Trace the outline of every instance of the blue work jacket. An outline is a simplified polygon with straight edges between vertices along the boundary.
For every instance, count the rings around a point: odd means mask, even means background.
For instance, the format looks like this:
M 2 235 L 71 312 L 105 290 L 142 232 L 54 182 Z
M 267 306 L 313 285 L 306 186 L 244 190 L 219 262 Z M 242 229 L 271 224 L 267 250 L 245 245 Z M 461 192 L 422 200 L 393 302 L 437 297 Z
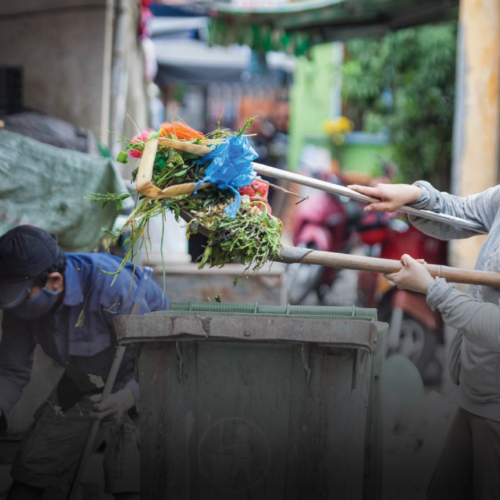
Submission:
M 128 263 L 116 278 L 100 271 L 115 272 L 122 261 L 117 257 L 101 253 L 84 254 L 66 254 L 67 266 L 64 275 L 64 295 L 62 304 L 40 319 L 33 321 L 21 321 L 9 310 L 4 311 L 2 326 L 2 337 L 0 345 L 0 410 L 7 415 L 21 396 L 23 389 L 30 380 L 34 349 L 38 343 L 47 355 L 66 369 L 58 387 L 58 393 L 61 406 L 68 408 L 78 401 L 83 394 L 96 390 L 94 375 L 106 380 L 116 351 L 117 341 L 113 320 L 116 315 L 129 314 L 142 272 L 138 267 L 133 274 L 133 266 Z M 132 343 L 127 349 L 112 392 L 129 386 L 136 400 L 136 410 L 139 405 L 139 389 L 134 374 L 135 348 Z M 169 301 L 159 286 L 151 280 L 139 310 L 139 314 L 168 309 Z

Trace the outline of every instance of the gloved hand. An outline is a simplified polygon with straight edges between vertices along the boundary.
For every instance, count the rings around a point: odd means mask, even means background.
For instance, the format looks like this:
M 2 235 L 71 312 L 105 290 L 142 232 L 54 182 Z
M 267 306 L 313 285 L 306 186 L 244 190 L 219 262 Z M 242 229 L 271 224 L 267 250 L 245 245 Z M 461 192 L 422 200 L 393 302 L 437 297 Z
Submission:
M 127 387 L 108 396 L 105 400 L 101 402 L 102 394 L 95 394 L 88 399 L 95 404 L 93 406 L 94 411 L 90 412 L 89 416 L 94 419 L 101 420 L 101 427 L 107 427 L 113 425 L 117 425 L 121 422 L 122 415 L 135 405 L 135 398 L 130 388 Z

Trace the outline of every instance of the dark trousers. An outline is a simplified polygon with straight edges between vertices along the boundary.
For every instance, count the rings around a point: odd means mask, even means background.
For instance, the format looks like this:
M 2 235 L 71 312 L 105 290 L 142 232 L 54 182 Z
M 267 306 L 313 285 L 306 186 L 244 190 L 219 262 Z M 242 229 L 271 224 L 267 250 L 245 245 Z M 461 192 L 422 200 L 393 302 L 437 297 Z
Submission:
M 92 422 L 88 415 L 94 406 L 89 400 L 89 394 L 85 395 L 79 402 L 65 412 L 61 412 L 55 390 L 47 402 L 40 407 L 35 416 L 35 421 L 20 448 L 14 461 L 11 473 L 15 480 L 7 500 L 29 500 L 37 498 L 48 500 L 65 500 Z M 104 439 L 106 446 L 103 465 L 107 493 L 115 494 L 140 492 L 140 445 L 139 428 L 132 420 L 129 415 L 125 415 L 122 424 L 102 429 L 96 441 L 96 446 Z
M 459 407 L 456 413 L 447 436 L 443 451 L 430 483 L 427 493 L 426 500 L 500 500 L 500 423 L 492 420 L 477 416 Z

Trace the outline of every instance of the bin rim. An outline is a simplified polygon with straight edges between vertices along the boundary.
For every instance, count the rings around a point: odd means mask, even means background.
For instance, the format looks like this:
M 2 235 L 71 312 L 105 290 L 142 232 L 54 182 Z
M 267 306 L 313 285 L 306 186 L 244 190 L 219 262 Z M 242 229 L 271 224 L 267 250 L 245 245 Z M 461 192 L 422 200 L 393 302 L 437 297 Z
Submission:
M 268 314 L 292 316 L 318 316 L 339 317 L 341 316 L 374 319 L 378 319 L 377 310 L 373 308 L 362 308 L 354 305 L 348 306 L 316 306 L 294 305 L 290 304 L 286 305 L 262 305 L 257 302 L 251 303 L 222 303 L 190 301 L 188 302 L 171 302 L 168 311 L 158 311 L 150 314 L 166 314 L 194 312 L 205 313 L 244 314 Z
M 373 319 L 363 320 L 356 318 L 314 316 L 310 317 L 291 316 L 271 314 L 219 314 L 194 312 L 189 314 L 148 314 L 141 316 L 122 315 L 113 318 L 119 344 L 181 341 L 203 341 L 216 340 L 257 342 L 315 343 L 332 347 L 364 349 L 372 353 L 379 350 L 388 325 Z

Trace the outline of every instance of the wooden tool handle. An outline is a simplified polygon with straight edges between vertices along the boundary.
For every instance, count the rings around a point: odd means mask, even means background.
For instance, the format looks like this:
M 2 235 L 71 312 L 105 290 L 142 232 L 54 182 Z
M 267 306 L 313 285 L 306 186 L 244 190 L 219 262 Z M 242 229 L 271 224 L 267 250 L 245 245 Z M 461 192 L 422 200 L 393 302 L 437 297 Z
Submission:
M 146 142 L 139 166 L 136 178 L 136 188 L 139 193 L 149 197 L 156 197 L 161 190 L 157 187 L 153 185 L 152 180 L 153 169 L 158 145 L 158 139 L 154 139 Z
M 171 186 L 161 191 L 157 196 L 157 198 L 170 198 L 184 194 L 192 194 L 195 190 L 196 183 L 192 182 L 190 183 L 185 183 Z M 210 182 L 205 182 L 198 186 L 197 190 L 200 190 L 210 186 Z
M 152 139 L 146 143 L 139 166 L 136 179 L 136 188 L 139 193 L 151 198 L 170 198 L 184 194 L 192 194 L 195 190 L 195 182 L 173 185 L 162 190 L 152 183 L 152 178 L 155 159 L 158 145 L 165 145 L 165 141 L 172 142 L 170 139 Z M 200 190 L 207 187 L 211 184 L 207 182 L 200 185 L 197 189 Z M 179 141 L 172 141 L 179 144 Z M 188 143 L 187 146 L 194 146 Z
M 385 274 L 398 272 L 403 267 L 401 261 L 353 255 L 311 250 L 305 248 L 301 248 L 285 246 L 278 260 L 287 263 L 303 263 L 321 265 L 328 267 L 376 272 Z M 500 288 L 500 273 L 483 271 L 468 270 L 437 265 L 429 264 L 423 265 L 430 273 L 434 277 L 438 276 L 444 278 L 450 282 L 487 286 Z
M 87 458 L 89 457 L 95 443 L 99 431 L 101 420 L 93 420 L 90 430 L 79 458 L 76 470 L 72 480 L 66 500 L 75 500 L 77 493 L 77 489 L 81 479 Z M 145 266 L 140 280 L 135 293 L 134 302 L 131 307 L 129 314 L 134 315 L 138 314 L 141 306 L 145 299 L 148 287 L 152 280 L 153 268 Z M 101 397 L 102 402 L 110 395 L 118 374 L 126 349 L 127 345 L 119 345 L 117 348 Z
M 178 150 L 193 154 L 195 154 L 199 156 L 203 156 L 211 152 L 213 149 L 207 146 L 196 144 L 188 143 L 177 140 L 166 138 L 158 138 L 159 145 L 169 147 Z

